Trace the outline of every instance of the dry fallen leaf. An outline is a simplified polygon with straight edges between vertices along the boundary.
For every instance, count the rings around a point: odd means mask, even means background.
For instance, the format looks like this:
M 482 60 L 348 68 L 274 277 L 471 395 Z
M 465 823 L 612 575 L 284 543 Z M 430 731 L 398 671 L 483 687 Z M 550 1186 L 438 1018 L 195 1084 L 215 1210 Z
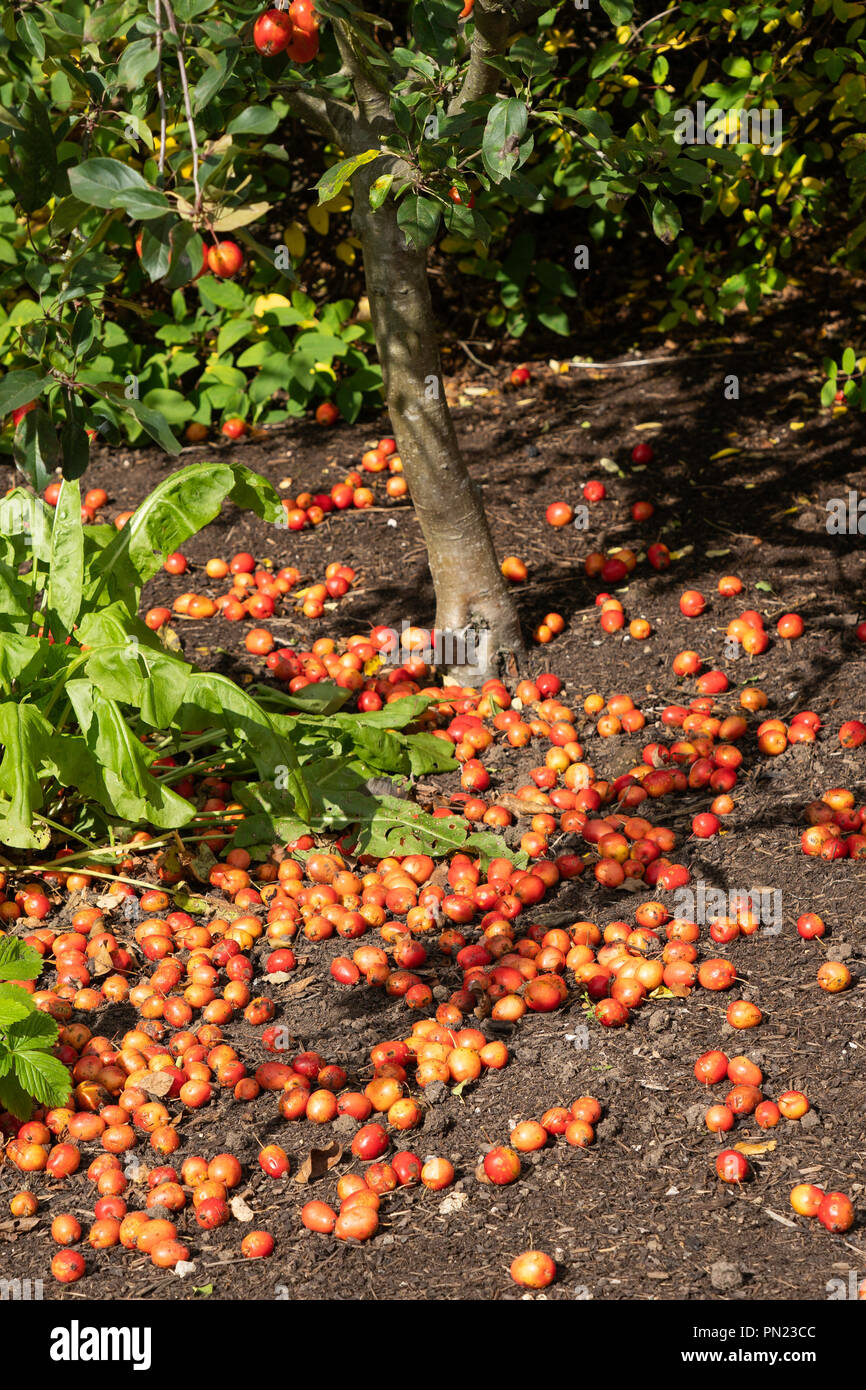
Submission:
M 342 1146 L 333 1141 L 323 1148 L 313 1148 L 307 1157 L 301 1164 L 294 1176 L 294 1182 L 301 1184 L 306 1184 L 311 1181 L 322 1177 L 340 1161 L 343 1151 Z
M 286 988 L 285 993 L 288 997 L 295 997 L 303 992 L 312 985 L 316 983 L 316 976 L 312 975 L 300 980 L 295 981 Z
M 112 910 L 126 900 L 124 895 L 109 892 L 97 898 L 95 905 L 102 909 Z
M 738 1143 L 733 1146 L 736 1150 L 746 1155 L 758 1155 L 773 1151 L 777 1146 L 777 1140 L 769 1140 L 761 1143 L 752 1143 L 742 1142 Z
M 531 817 L 539 813 L 543 813 L 549 810 L 550 804 L 546 798 L 542 799 L 533 797 L 518 797 L 510 793 L 501 793 L 497 798 L 497 802 L 513 814 L 519 817 Z
M 248 1222 L 253 1220 L 254 1214 L 252 1210 L 241 1196 L 235 1196 L 231 1198 L 229 1205 L 233 1215 L 236 1219 L 242 1222 Z
M 468 1200 L 468 1194 L 464 1192 L 456 1192 L 444 1198 L 440 1204 L 438 1210 L 440 1215 L 447 1216 L 455 1213 L 461 1210 Z
M 113 972 L 114 968 L 110 952 L 104 943 L 100 943 L 93 955 L 88 961 L 88 968 L 92 975 L 105 975 Z
M 0 1236 L 7 1240 L 14 1241 L 19 1234 L 23 1234 L 39 1224 L 40 1217 L 36 1216 L 31 1216 L 10 1219 L 0 1222 Z
M 174 1081 L 175 1073 L 173 1069 L 164 1069 L 147 1075 L 136 1082 L 136 1088 L 157 1099 L 164 1097 L 170 1092 Z

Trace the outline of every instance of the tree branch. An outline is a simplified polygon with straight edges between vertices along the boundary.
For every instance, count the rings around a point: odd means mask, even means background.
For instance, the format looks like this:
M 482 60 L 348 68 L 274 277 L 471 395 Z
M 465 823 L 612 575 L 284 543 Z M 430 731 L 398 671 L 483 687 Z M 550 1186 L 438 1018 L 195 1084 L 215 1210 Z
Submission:
M 343 149 L 347 148 L 349 137 L 354 124 L 354 116 L 349 107 L 333 98 L 317 95 L 299 88 L 283 87 L 282 91 L 288 102 L 293 114 L 332 143 Z
M 388 90 L 379 86 L 370 67 L 352 41 L 350 29 L 342 20 L 333 19 L 332 24 L 344 72 L 349 76 L 358 106 L 359 113 L 365 123 L 380 128 L 394 129 Z
M 163 75 L 162 56 L 163 58 L 162 0 L 155 0 L 154 16 L 156 28 L 156 51 L 157 55 L 156 82 L 159 103 L 160 117 L 160 147 L 158 167 L 160 176 L 164 176 L 166 151 L 167 114 Z
M 184 45 L 179 33 L 175 16 L 169 0 L 163 0 L 168 28 L 177 43 L 177 57 L 192 156 L 192 176 L 195 193 L 195 212 L 197 217 L 201 210 L 202 194 L 199 178 L 199 151 L 187 72 L 186 70 Z M 165 143 L 163 138 L 162 149 Z
M 508 39 L 550 7 L 544 0 L 476 0 L 473 15 L 475 30 L 471 45 L 469 65 L 461 89 L 450 104 L 449 115 L 459 114 L 466 105 L 496 92 L 502 76 L 488 60 L 505 52 Z

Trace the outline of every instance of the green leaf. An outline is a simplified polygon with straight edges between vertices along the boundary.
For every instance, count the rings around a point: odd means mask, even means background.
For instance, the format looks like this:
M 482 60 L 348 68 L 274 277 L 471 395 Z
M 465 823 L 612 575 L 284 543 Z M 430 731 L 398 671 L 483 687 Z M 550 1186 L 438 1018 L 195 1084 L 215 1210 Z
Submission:
M 192 667 L 158 647 L 152 647 L 136 635 L 140 625 L 116 623 L 121 629 L 120 640 L 95 646 L 98 631 L 105 617 L 112 612 L 111 608 L 82 621 L 78 632 L 81 642 L 94 647 L 85 664 L 85 673 L 103 694 L 116 701 L 139 709 L 142 722 L 152 728 L 164 730 L 173 722 L 185 698 Z M 123 611 L 121 605 L 112 605 L 116 610 Z
M 0 799 L 0 842 L 17 848 L 44 849 L 50 840 L 48 827 L 34 824 L 34 813 L 42 806 L 43 794 L 37 775 L 43 752 L 51 735 L 50 727 L 34 704 L 4 700 L 0 705 L 0 744 L 4 745 L 3 759 L 0 763 L 0 793 L 4 793 L 8 800 Z
M 31 89 L 19 114 L 23 123 L 15 132 L 10 142 L 8 181 L 24 213 L 31 213 L 43 206 L 58 187 L 57 146 L 48 111 L 35 90 Z
M 682 220 L 675 204 L 666 198 L 657 198 L 653 203 L 651 212 L 653 229 L 657 237 L 666 244 L 670 244 L 677 236 L 682 227 Z
M 31 12 L 25 11 L 17 22 L 17 31 L 19 36 L 34 56 L 41 62 L 45 56 L 45 42 L 40 28 Z
M 310 794 L 305 780 L 300 773 L 297 753 L 286 734 L 280 732 L 278 716 L 270 716 L 245 692 L 230 679 L 214 673 L 194 672 L 189 681 L 182 709 L 183 728 L 202 728 L 202 716 L 207 715 L 220 727 L 225 728 L 247 747 L 263 780 L 276 778 L 278 768 L 286 768 L 287 789 L 293 797 L 296 813 L 306 820 L 311 812 Z
M 407 244 L 419 250 L 427 249 L 432 243 L 438 229 L 441 213 L 439 204 L 421 195 L 410 192 L 401 199 L 397 211 L 397 222 L 405 237 Z
M 620 26 L 628 22 L 633 12 L 633 0 L 601 0 L 601 5 L 614 25 Z
M 7 936 L 0 939 L 0 981 L 21 980 L 34 980 L 38 978 L 43 967 L 43 959 L 39 952 L 18 938 Z M 24 996 L 28 1001 L 30 996 Z
M 508 98 L 496 103 L 488 115 L 482 141 L 482 161 L 487 172 L 495 183 L 500 183 L 511 175 L 521 162 L 521 146 L 528 127 L 528 113 L 525 103 L 515 98 Z
M 372 183 L 369 193 L 369 203 L 372 210 L 377 210 L 384 204 L 394 180 L 394 174 L 386 174 L 378 178 Z
M 67 403 L 67 415 L 61 427 L 60 436 L 60 444 L 63 478 L 74 481 L 83 475 L 89 463 L 90 457 L 90 441 L 83 423 L 83 413 L 80 407 Z
M 120 85 L 134 89 L 142 86 L 145 78 L 157 67 L 158 55 L 155 43 L 151 36 L 127 44 L 122 54 L 117 67 L 117 80 Z
M 843 373 L 849 377 L 855 371 L 857 362 L 855 350 L 849 346 L 844 350 L 841 364 Z
M 38 676 L 44 665 L 49 645 L 35 636 L 26 636 L 5 631 L 0 638 L 0 692 L 11 695 L 13 683 L 18 682 L 24 690 Z M 4 610 L 2 576 L 0 573 L 0 614 Z
M 46 626 L 58 641 L 71 632 L 80 610 L 84 572 L 84 542 L 81 509 L 80 487 L 77 481 L 63 480 L 56 507 L 52 532 L 50 567 L 45 609 Z
M 6 1034 L 7 1045 L 16 1053 L 21 1049 L 50 1049 L 57 1042 L 58 1028 L 54 1019 L 49 1014 L 32 1006 L 26 1016 L 12 1023 Z
M 490 831 L 481 831 L 470 834 L 465 843 L 465 849 L 480 856 L 482 863 L 482 868 L 486 869 L 492 859 L 500 857 L 510 859 L 518 868 L 525 868 L 528 863 L 528 857 L 523 851 L 514 851 L 508 848 L 503 838 Z
M 601 141 L 606 141 L 611 139 L 613 135 L 613 130 L 606 118 L 599 111 L 590 108 L 567 112 L 577 121 L 588 129 Z
M 318 201 L 320 205 L 334 197 L 352 177 L 359 168 L 382 156 L 382 151 L 378 149 L 369 149 L 362 153 L 354 155 L 340 161 L 325 172 L 315 186 L 318 191 Z
M 0 1105 L 18 1118 L 24 1120 L 29 1119 L 33 1108 L 31 1099 L 22 1087 L 12 1072 L 0 1075 Z M 11 1054 L 6 1055 L 11 1058 Z
M 140 586 L 159 571 L 167 554 L 177 549 L 218 515 L 225 500 L 230 499 L 240 508 L 250 508 L 262 519 L 274 524 L 285 515 L 278 492 L 264 478 L 239 464 L 194 464 L 171 474 L 150 493 L 127 524 L 107 546 L 100 557 L 99 570 L 103 582 L 115 570 L 124 574 L 132 584 Z
M 311 684 L 292 694 L 281 696 L 280 703 L 304 713 L 320 715 L 330 715 L 341 709 L 351 696 L 351 692 L 331 682 L 323 682 Z
M 36 1049 L 15 1049 L 13 1056 L 13 1064 L 16 1077 L 24 1091 L 44 1106 L 60 1106 L 70 1095 L 72 1087 L 69 1073 L 63 1063 L 49 1053 Z
M 212 305 L 232 311 L 237 312 L 245 308 L 247 302 L 243 291 L 240 286 L 224 280 L 220 280 L 212 276 L 206 276 L 197 282 L 197 288 L 203 300 L 209 300 Z
M 270 134 L 276 129 L 280 122 L 280 115 L 273 107 L 257 106 L 250 106 L 230 121 L 226 129 L 228 135 L 243 134 Z
M 34 369 L 28 368 L 7 372 L 0 380 L 0 417 L 6 416 L 20 407 L 38 399 L 44 386 L 53 379 Z
M 116 401 L 119 406 L 136 418 L 150 437 L 167 452 L 173 455 L 179 454 L 182 446 L 172 432 L 162 414 L 146 405 L 141 400 L 123 398 Z
M 66 693 L 75 712 L 84 742 L 92 761 L 92 774 L 104 790 L 98 800 L 124 819 L 170 828 L 184 824 L 191 818 L 192 806 L 156 779 L 148 769 L 154 755 L 147 750 L 129 726 L 118 703 L 105 696 L 86 679 L 73 679 L 66 682 Z M 57 747 L 48 751 L 55 758 L 69 740 L 56 740 Z
M 22 418 L 16 430 L 13 442 L 13 456 L 18 467 L 36 491 L 41 493 L 49 482 L 60 460 L 60 443 L 50 415 L 40 406 Z
M 48 561 L 50 553 L 50 542 L 52 522 L 51 510 L 42 499 L 23 488 L 18 488 L 0 500 L 0 536 L 25 536 L 35 558 Z
M 224 50 L 214 53 L 207 49 L 198 48 L 199 55 L 205 55 L 211 65 L 195 86 L 192 93 L 193 111 L 195 116 L 205 108 L 225 84 L 231 75 L 237 56 L 236 52 L 231 54 Z
M 30 999 L 30 995 L 19 987 L 15 985 L 0 983 L 0 1031 L 4 1031 L 8 1026 L 26 1018 L 33 1012 L 35 1008 Z
M 164 215 L 170 209 L 165 195 L 152 188 L 139 173 L 120 161 L 107 158 L 92 158 L 70 168 L 68 175 L 71 192 L 84 203 L 107 209 L 119 208 L 136 220 L 150 220 Z
M 468 823 L 461 817 L 450 818 L 436 817 L 424 812 L 413 802 L 389 796 L 377 798 L 371 815 L 361 823 L 356 852 L 381 858 L 394 854 L 427 853 L 437 858 L 463 848 L 467 839 Z
M 196 412 L 196 404 L 180 391 L 166 388 L 156 388 L 144 394 L 143 401 L 144 407 L 157 413 L 170 424 L 182 424 L 193 417 Z

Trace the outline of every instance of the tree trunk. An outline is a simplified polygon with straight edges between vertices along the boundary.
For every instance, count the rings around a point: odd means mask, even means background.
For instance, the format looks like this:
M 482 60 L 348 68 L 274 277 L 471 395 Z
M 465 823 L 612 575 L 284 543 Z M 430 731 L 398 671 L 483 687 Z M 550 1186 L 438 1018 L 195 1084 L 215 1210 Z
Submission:
M 396 205 L 389 199 L 375 214 L 369 210 L 367 182 L 362 176 L 355 201 L 356 223 L 362 240 L 366 283 L 380 364 L 383 372 L 386 402 L 412 499 L 425 541 L 436 597 L 436 629 L 445 636 L 437 665 L 445 668 L 450 679 L 463 684 L 477 684 L 493 675 L 514 674 L 524 650 L 517 612 L 498 563 L 481 499 L 463 460 L 445 395 L 427 272 L 427 254 L 407 247 L 396 219 Z M 406 618 L 415 623 L 419 615 L 407 613 Z

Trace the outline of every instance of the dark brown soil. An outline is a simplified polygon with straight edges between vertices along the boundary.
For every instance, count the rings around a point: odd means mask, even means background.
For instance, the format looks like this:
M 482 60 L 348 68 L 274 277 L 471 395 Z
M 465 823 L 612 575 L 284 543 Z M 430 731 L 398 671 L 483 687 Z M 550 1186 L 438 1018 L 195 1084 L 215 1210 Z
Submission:
M 460 1094 L 431 1095 L 423 1128 L 404 1137 L 413 1152 L 448 1155 L 457 1169 L 457 1185 L 441 1194 L 406 1188 L 383 1200 L 381 1232 L 361 1247 L 303 1231 L 297 1212 L 311 1195 L 333 1201 L 336 1176 L 353 1166 L 351 1156 L 309 1188 L 267 1179 L 255 1160 L 263 1142 L 280 1142 L 296 1166 L 335 1131 L 279 1119 L 274 1096 L 243 1105 L 226 1096 L 182 1118 L 180 1157 L 231 1150 L 247 1165 L 241 1192 L 278 1246 L 267 1262 L 240 1259 L 240 1225 L 202 1233 L 188 1210 L 178 1221 L 193 1250 L 195 1273 L 183 1280 L 125 1252 L 87 1253 L 88 1277 L 69 1291 L 50 1280 L 50 1216 L 63 1209 L 89 1219 L 93 1191 L 82 1173 L 58 1187 L 37 1176 L 40 1223 L 25 1233 L 0 1220 L 0 1277 L 44 1277 L 46 1297 L 190 1299 L 208 1285 L 214 1298 L 511 1299 L 522 1296 L 507 1274 L 511 1258 L 526 1247 L 548 1250 L 560 1268 L 546 1299 L 824 1300 L 830 1278 L 866 1275 L 866 1086 L 861 1059 L 866 1042 L 866 861 L 823 863 L 799 851 L 802 804 L 835 785 L 864 796 L 863 752 L 845 752 L 835 736 L 842 720 L 864 716 L 865 645 L 856 641 L 853 619 L 864 617 L 862 536 L 828 533 L 825 503 L 866 488 L 861 423 L 817 408 L 819 332 L 838 323 L 829 284 L 826 315 L 803 330 L 802 315 L 784 305 L 753 340 L 670 344 L 650 367 L 557 373 L 542 365 L 525 391 L 502 390 L 505 369 L 486 376 L 472 364 L 450 380 L 460 434 L 501 552 L 521 555 L 531 572 L 518 597 L 528 631 L 552 608 L 567 618 L 567 630 L 546 649 L 533 648 L 531 671 L 556 670 L 578 712 L 589 692 L 629 692 L 649 717 L 641 739 L 604 741 L 584 727 L 587 762 L 615 775 L 631 766 L 665 704 L 695 693 L 670 672 L 673 654 L 688 646 L 728 673 L 733 689 L 719 704 L 733 710 L 743 681 L 757 681 L 778 716 L 813 708 L 826 724 L 817 741 L 770 759 L 756 756 L 751 736 L 727 834 L 708 842 L 688 839 L 678 854 L 697 881 L 730 890 L 781 889 L 783 925 L 702 953 L 729 955 L 739 970 L 738 995 L 758 1001 L 766 1016 L 758 1030 L 739 1035 L 724 1022 L 730 994 L 656 1000 L 634 1013 L 629 1029 L 604 1031 L 575 1002 L 549 1016 L 526 1016 L 510 1034 L 511 1063 Z M 338 514 L 315 531 L 287 535 L 229 509 L 185 549 L 194 573 L 152 582 L 144 605 L 167 601 L 186 588 L 217 594 L 200 569 L 208 557 L 246 549 L 319 580 L 332 558 L 357 567 L 358 585 L 315 625 L 292 613 L 268 624 L 283 644 L 307 647 L 317 635 L 345 636 L 375 623 L 431 622 L 433 602 L 421 536 L 410 507 L 392 503 L 364 513 Z M 310 946 L 291 986 L 274 986 L 279 1018 L 298 1042 L 345 1066 L 360 1085 L 369 1079 L 369 1049 L 377 1040 L 408 1035 L 410 1016 L 402 1003 L 373 990 L 338 991 L 327 970 L 343 943 Z M 708 1100 L 692 1074 L 696 1056 L 712 1047 L 750 1055 L 764 1070 L 766 1095 L 803 1088 L 813 1105 L 807 1119 L 766 1132 L 742 1118 L 729 1140 L 768 1143 L 752 1160 L 755 1178 L 738 1190 L 718 1183 L 712 1163 L 720 1145 L 702 1123 Z M 288 492 L 328 490 L 388 426 L 385 419 L 328 431 L 300 425 L 231 453 Z M 525 1161 L 522 1180 L 507 1188 L 484 1187 L 473 1175 L 485 1145 L 506 1142 L 512 1124 L 584 1093 L 598 1095 L 606 1110 L 593 1148 L 583 1151 L 558 1142 Z M 582 559 L 589 550 L 622 543 L 641 550 L 658 538 L 683 555 L 662 575 L 641 562 L 621 596 L 628 617 L 647 616 L 654 633 L 644 644 L 601 633 Z M 154 450 L 98 457 L 86 481 L 109 490 L 109 515 L 135 504 L 173 466 Z M 263 664 L 242 649 L 244 624 L 174 622 L 189 659 L 260 680 Z M 657 893 L 610 894 L 587 875 L 552 894 L 537 918 L 617 920 Z M 849 1193 L 860 1220 L 846 1238 L 793 1214 L 787 1195 L 800 1180 Z M 773 636 L 766 656 L 732 661 L 723 650 L 726 623 L 748 606 L 763 611 Z M 608 500 L 592 507 L 589 532 L 547 527 L 543 510 L 551 500 L 580 501 L 579 488 L 591 476 L 606 482 Z M 484 755 L 499 790 L 516 789 L 539 756 L 496 747 Z M 855 987 L 834 997 L 816 988 L 816 969 L 825 958 L 846 959 Z M 709 798 L 697 793 L 659 806 L 655 817 L 683 832 Z M 258 1031 L 239 1021 L 225 1032 L 252 1069 L 265 1058 Z M 805 616 L 806 636 L 788 645 L 775 636 L 775 619 L 786 610 Z M 802 942 L 794 922 L 810 909 L 829 923 L 824 942 Z M 678 595 L 691 586 L 708 595 L 708 612 L 696 621 L 681 616 Z M 111 1038 L 132 1025 L 131 1008 L 105 1008 L 97 1028 Z M 746 588 L 739 599 L 720 599 L 715 584 L 722 573 L 738 573 Z M 651 439 L 656 461 L 642 472 L 630 465 L 631 447 Z M 8 1162 L 0 1170 L 1 1202 L 27 1183 Z M 434 954 L 432 974 L 450 994 L 460 973 Z M 630 520 L 631 503 L 652 499 L 655 516 L 640 527 Z M 740 399 L 725 400 L 725 378 L 739 376 Z M 212 448 L 185 452 L 181 464 L 217 456 Z

